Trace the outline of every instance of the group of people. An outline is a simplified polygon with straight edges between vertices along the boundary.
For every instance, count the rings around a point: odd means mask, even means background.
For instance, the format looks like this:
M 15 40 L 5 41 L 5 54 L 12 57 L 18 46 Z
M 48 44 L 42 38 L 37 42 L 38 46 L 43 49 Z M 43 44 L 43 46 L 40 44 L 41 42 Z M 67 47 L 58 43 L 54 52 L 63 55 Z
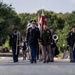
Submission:
M 40 53 L 40 46 L 41 48 L 42 55 L 43 57 L 42 56 L 43 63 L 54 62 L 54 56 L 58 54 L 59 54 L 59 52 L 55 42 L 53 38 L 51 37 L 53 36 L 51 31 L 48 27 L 46 22 L 43 26 L 43 28 L 40 32 L 40 30 L 36 25 L 36 20 L 31 20 L 31 27 L 27 29 L 26 36 L 26 40 L 24 40 L 24 44 L 22 44 L 23 46 L 23 50 L 26 50 L 26 45 L 28 47 L 30 54 L 29 53 L 30 57 L 30 62 L 32 63 L 36 63 L 37 61 L 38 56 L 37 58 L 38 55 L 37 52 Z M 13 29 L 13 31 L 11 35 L 10 34 L 9 44 L 12 48 L 13 60 L 14 62 L 18 62 L 18 58 L 19 52 L 20 46 L 21 48 L 20 42 L 22 42 L 22 38 L 20 36 L 20 32 L 17 31 L 17 29 Z M 71 62 L 75 62 L 75 54 L 74 56 L 75 52 L 75 28 L 74 26 L 67 36 L 67 40 L 69 47 L 70 56 L 70 60 Z M 25 51 L 22 53 L 25 54 Z
M 41 58 L 43 61 L 43 63 L 54 62 L 54 52 L 51 46 L 53 46 L 54 42 L 52 38 L 52 36 L 51 32 L 46 23 L 45 24 L 43 27 L 42 31 L 40 31 L 40 30 L 36 25 L 36 20 L 31 20 L 31 27 L 27 29 L 26 36 L 26 40 L 21 40 L 23 39 L 19 36 L 21 36 L 20 33 L 20 31 L 19 33 L 15 27 L 13 30 L 13 31 L 10 36 L 9 43 L 9 44 L 12 48 L 13 60 L 14 62 L 18 62 L 18 58 L 20 46 L 21 48 L 23 44 L 23 48 L 21 49 L 25 50 L 23 52 L 24 55 L 25 54 L 26 46 L 29 48 L 30 52 L 30 62 L 32 63 L 36 63 L 37 62 L 37 58 L 39 58 L 39 56 L 38 56 L 40 52 L 41 52 L 41 53 L 43 57 Z M 22 44 L 21 46 L 20 43 L 22 42 L 25 42 L 23 43 Z M 26 55 L 22 56 L 24 57 Z
M 27 31 L 27 35 L 26 40 L 30 48 L 30 53 L 31 57 L 30 62 L 32 63 L 36 63 L 37 53 L 38 48 L 39 44 L 39 42 L 42 46 L 42 48 L 41 48 L 43 51 L 42 50 L 43 54 L 43 63 L 44 63 L 48 62 L 46 63 L 50 62 L 54 62 L 54 58 L 53 60 L 54 56 L 53 51 L 51 47 L 51 46 L 53 43 L 52 35 L 51 32 L 46 23 L 45 24 L 43 27 L 42 31 L 40 32 L 39 28 L 36 27 L 36 22 L 37 21 L 33 20 L 31 22 L 32 27 L 30 27 Z

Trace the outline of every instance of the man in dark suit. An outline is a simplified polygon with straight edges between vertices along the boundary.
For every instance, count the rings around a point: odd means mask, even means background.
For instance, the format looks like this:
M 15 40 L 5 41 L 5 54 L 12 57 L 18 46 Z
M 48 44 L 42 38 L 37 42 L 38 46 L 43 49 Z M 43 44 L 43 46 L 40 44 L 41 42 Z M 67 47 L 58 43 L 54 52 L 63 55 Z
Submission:
M 30 48 L 30 53 L 31 51 L 30 55 L 31 53 L 31 63 L 35 62 L 36 64 L 36 54 L 38 47 L 38 41 L 40 38 L 40 33 L 39 28 L 36 27 L 36 20 L 32 20 L 31 23 L 32 27 L 30 27 L 27 31 L 27 35 L 26 39 L 28 44 Z
M 70 57 L 70 62 L 75 62 L 75 27 L 74 25 L 69 33 L 68 32 L 67 39 L 67 43 L 69 47 Z
M 20 34 L 17 30 L 17 28 L 14 28 L 12 33 L 10 35 L 9 42 L 9 46 L 12 47 L 12 51 L 13 59 L 14 62 L 18 62 L 19 49 L 19 40 L 20 36 L 19 38 Z

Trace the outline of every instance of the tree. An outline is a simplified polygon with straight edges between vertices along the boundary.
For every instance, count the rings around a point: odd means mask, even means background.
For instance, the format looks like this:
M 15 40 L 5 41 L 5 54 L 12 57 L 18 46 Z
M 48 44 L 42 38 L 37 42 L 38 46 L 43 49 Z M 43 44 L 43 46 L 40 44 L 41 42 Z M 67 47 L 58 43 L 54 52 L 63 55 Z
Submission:
M 4 4 L 0 2 L 0 34 L 1 32 L 0 37 L 0 44 L 1 46 L 4 42 L 5 44 L 6 39 L 7 39 L 9 34 L 16 25 L 20 24 L 19 21 L 20 23 L 20 19 L 17 15 L 17 14 L 12 7 L 7 5 L 8 4 Z

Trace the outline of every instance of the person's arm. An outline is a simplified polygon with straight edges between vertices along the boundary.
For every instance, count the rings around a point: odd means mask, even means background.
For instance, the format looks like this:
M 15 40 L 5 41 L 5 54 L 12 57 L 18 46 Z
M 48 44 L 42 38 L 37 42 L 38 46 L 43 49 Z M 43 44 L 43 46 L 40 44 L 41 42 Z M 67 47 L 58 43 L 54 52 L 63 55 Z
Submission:
M 50 30 L 49 31 L 50 43 L 53 44 L 52 34 Z
M 38 36 L 39 42 L 41 40 L 40 37 L 40 32 L 38 28 Z
M 9 46 L 12 46 L 12 35 L 10 33 L 9 40 Z
M 69 32 L 66 38 L 67 42 L 67 46 L 68 44 L 69 46 L 71 37 L 71 32 Z
M 29 28 L 26 33 L 26 43 L 28 43 L 29 37 Z

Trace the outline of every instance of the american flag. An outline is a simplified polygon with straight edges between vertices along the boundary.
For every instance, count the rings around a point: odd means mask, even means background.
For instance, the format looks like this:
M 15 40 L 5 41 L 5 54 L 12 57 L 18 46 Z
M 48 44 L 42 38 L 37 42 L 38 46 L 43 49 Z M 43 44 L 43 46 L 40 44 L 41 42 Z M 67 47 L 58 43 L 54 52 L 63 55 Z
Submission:
M 30 18 L 29 16 L 27 22 L 29 23 L 27 25 L 27 29 L 31 27 Z
M 43 30 L 44 23 L 45 25 L 46 19 L 43 11 L 42 9 L 41 19 L 40 17 L 40 23 Z

